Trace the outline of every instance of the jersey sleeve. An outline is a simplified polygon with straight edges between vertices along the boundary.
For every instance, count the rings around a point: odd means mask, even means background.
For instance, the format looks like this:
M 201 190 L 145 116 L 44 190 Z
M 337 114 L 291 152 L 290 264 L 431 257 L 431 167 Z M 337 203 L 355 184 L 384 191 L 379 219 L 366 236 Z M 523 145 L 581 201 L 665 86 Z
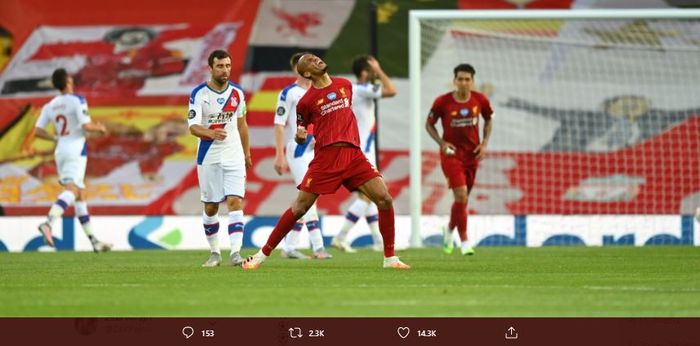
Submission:
M 289 114 L 293 106 L 292 102 L 292 98 L 287 91 L 288 90 L 284 90 L 279 93 L 274 120 L 274 124 L 284 126 L 288 122 Z
M 244 117 L 247 113 L 247 106 L 246 104 L 244 92 L 241 90 L 234 90 L 239 94 L 240 98 L 239 105 L 236 111 L 236 115 L 239 119 L 240 118 Z
M 41 128 L 46 128 L 50 120 L 46 105 L 44 106 L 41 111 L 40 115 L 37 120 L 35 126 Z
M 76 118 L 78 121 L 78 127 L 82 127 L 82 125 L 92 122 L 88 112 L 88 107 L 87 102 L 84 98 L 79 96 L 78 98 L 78 102 L 76 104 Z
M 382 95 L 382 86 L 379 84 L 374 84 L 368 83 L 366 84 L 354 84 L 353 91 L 357 96 L 364 98 L 376 99 L 380 99 Z
M 438 96 L 434 101 L 430 111 L 428 115 L 428 119 L 427 119 L 429 123 L 434 125 L 442 116 L 442 109 L 441 102 L 442 98 Z
M 481 114 L 483 118 L 487 120 L 491 119 L 493 115 L 493 111 L 492 107 L 488 99 L 484 94 L 481 99 Z
M 308 106 L 306 102 L 304 102 L 304 98 L 302 98 L 298 103 L 296 107 L 297 121 L 297 126 L 302 126 L 307 127 L 310 119 L 309 118 L 309 110 Z
M 189 100 L 189 109 L 187 119 L 188 117 L 188 127 L 195 125 L 202 125 L 202 111 L 203 113 L 202 107 L 201 92 L 193 92 Z

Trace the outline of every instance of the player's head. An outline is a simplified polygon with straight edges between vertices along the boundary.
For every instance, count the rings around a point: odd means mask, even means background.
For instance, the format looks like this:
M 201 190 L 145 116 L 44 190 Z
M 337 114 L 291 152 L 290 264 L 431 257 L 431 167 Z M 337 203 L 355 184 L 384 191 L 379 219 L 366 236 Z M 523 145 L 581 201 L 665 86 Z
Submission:
M 312 54 L 309 52 L 305 51 L 303 52 L 299 52 L 295 53 L 291 56 L 289 61 L 290 67 L 294 72 L 298 74 L 297 66 L 301 57 L 307 54 Z
M 299 74 L 305 78 L 313 80 L 317 77 L 324 75 L 327 71 L 328 66 L 322 59 L 315 55 L 310 53 L 306 53 L 301 56 L 298 62 L 297 66 L 297 70 Z
M 458 91 L 463 92 L 469 92 L 473 88 L 475 71 L 474 67 L 469 64 L 462 63 L 456 66 L 453 71 L 454 75 L 454 79 L 453 82 Z
M 70 89 L 72 89 L 73 84 L 73 80 L 71 76 L 67 72 L 64 68 L 59 68 L 54 71 L 52 75 L 52 83 L 54 87 L 58 90 L 63 91 Z
M 352 70 L 358 80 L 364 80 L 373 79 L 373 71 L 371 67 L 368 63 L 370 56 L 366 55 L 362 55 L 355 58 L 352 63 Z
M 223 85 L 227 83 L 229 79 L 231 70 L 231 57 L 227 51 L 223 50 L 215 50 L 209 55 L 208 60 L 208 64 L 211 75 L 211 79 L 219 85 Z

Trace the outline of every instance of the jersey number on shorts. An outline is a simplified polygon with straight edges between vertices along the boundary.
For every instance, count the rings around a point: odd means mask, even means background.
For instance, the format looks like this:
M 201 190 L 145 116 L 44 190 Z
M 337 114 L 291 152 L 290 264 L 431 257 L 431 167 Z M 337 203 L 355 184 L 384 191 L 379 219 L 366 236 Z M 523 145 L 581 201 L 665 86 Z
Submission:
M 60 128 L 61 126 L 61 129 L 59 135 L 61 136 L 65 136 L 69 134 L 69 132 L 67 129 L 68 121 L 65 115 L 57 115 L 55 119 L 57 124 L 61 123 Z

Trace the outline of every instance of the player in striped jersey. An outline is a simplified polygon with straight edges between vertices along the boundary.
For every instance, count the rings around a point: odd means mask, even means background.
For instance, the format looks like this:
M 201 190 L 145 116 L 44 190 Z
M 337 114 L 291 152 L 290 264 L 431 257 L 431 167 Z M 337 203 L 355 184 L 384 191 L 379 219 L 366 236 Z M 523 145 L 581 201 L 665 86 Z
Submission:
M 209 258 L 202 266 L 207 267 L 218 266 L 221 262 L 221 257 L 218 240 L 219 223 L 218 212 L 219 204 L 225 200 L 228 208 L 228 229 L 231 245 L 230 264 L 239 266 L 243 260 L 240 254 L 242 244 L 244 225 L 244 217 L 242 207 L 245 189 L 246 169 L 252 167 L 252 162 L 249 145 L 249 137 L 246 119 L 246 104 L 242 88 L 229 80 L 231 69 L 231 56 L 224 50 L 215 50 L 209 55 L 208 62 L 211 75 L 210 80 L 197 86 L 192 92 L 189 101 L 188 121 L 190 132 L 199 139 L 197 154 L 197 170 L 202 202 L 204 203 L 203 224 L 206 237 L 210 246 L 211 254 Z
M 376 167 L 376 126 L 375 101 L 381 98 L 396 96 L 396 90 L 391 80 L 382 69 L 378 61 L 373 56 L 359 56 L 352 62 L 352 68 L 357 80 L 353 85 L 353 92 L 352 109 L 356 117 L 360 136 L 361 149 L 372 165 Z M 346 252 L 356 252 L 346 240 L 349 232 L 360 218 L 365 217 L 373 240 L 373 250 L 382 251 L 383 247 L 381 234 L 378 225 L 378 210 L 376 205 L 370 201 L 366 195 L 358 191 L 357 196 L 349 207 L 345 216 L 345 221 L 340 231 L 332 240 L 332 246 Z M 380 83 L 375 85 L 377 78 Z
M 103 124 L 92 122 L 88 112 L 87 102 L 83 97 L 73 94 L 74 85 L 73 78 L 62 68 L 54 71 L 52 75 L 52 82 L 55 88 L 59 90 L 61 94 L 55 97 L 43 107 L 35 127 L 35 134 L 39 138 L 56 142 L 56 146 L 54 154 L 59 176 L 59 182 L 64 188 L 50 209 L 46 221 L 38 227 L 48 245 L 54 248 L 55 244 L 52 235 L 52 230 L 57 220 L 61 218 L 64 212 L 70 205 L 74 205 L 76 213 L 84 231 L 91 242 L 94 252 L 102 252 L 109 251 L 113 245 L 99 241 L 94 235 L 87 206 L 84 180 L 87 160 L 86 132 L 102 134 L 106 133 L 106 129 Z M 44 129 L 49 123 L 53 124 L 56 134 L 55 136 Z

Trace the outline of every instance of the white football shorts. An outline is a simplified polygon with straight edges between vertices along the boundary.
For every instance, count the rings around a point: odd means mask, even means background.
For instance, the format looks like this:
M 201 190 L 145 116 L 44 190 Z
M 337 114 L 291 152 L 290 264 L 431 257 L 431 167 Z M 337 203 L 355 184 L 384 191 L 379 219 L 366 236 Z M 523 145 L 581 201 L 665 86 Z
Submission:
M 314 157 L 314 152 L 310 145 L 303 145 L 299 145 L 295 142 L 292 141 L 287 144 L 286 151 L 286 158 L 292 175 L 297 186 L 301 183 L 308 169 L 309 164 Z
M 246 171 L 244 163 L 218 163 L 212 164 L 197 165 L 197 170 L 201 197 L 201 201 L 207 203 L 220 203 L 224 201 L 227 196 L 235 196 L 243 198 L 245 194 Z
M 84 180 L 87 162 L 87 158 L 88 157 L 69 153 L 56 153 L 55 158 L 58 172 L 59 182 L 62 186 L 72 182 L 81 189 L 85 188 Z

